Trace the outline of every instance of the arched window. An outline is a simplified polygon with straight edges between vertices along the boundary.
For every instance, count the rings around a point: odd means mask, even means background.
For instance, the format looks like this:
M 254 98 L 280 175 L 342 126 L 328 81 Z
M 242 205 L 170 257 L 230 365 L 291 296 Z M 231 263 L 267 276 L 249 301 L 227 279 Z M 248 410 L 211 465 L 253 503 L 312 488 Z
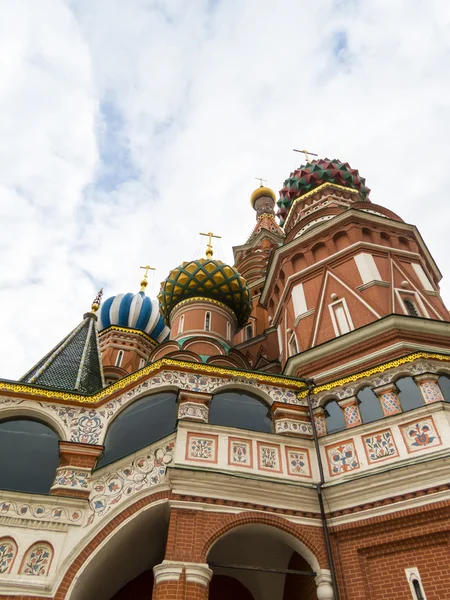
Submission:
M 206 312 L 205 317 L 205 331 L 210 331 L 211 320 L 211 316 L 210 312 Z
M 412 582 L 413 588 L 415 595 L 415 600 L 425 600 L 420 582 L 419 583 L 418 579 L 413 579 Z
M 438 382 L 445 400 L 446 402 L 450 402 L 450 377 L 446 375 L 441 375 L 438 380 Z
M 121 367 L 123 359 L 124 354 L 123 350 L 119 350 L 119 351 L 116 358 L 115 366 L 117 367 Z
M 263 432 L 272 432 L 272 425 L 268 406 L 259 399 L 248 394 L 238 391 L 230 392 L 226 391 L 213 396 L 210 407 L 209 416 L 209 424 L 218 425 Z
M 250 340 L 253 336 L 252 325 L 247 325 L 245 329 L 245 338 L 246 340 Z
M 403 301 L 408 314 L 408 315 L 417 317 L 421 316 L 414 302 L 411 300 L 407 298 L 405 299 L 404 297 Z
M 289 347 L 289 355 L 292 356 L 298 353 L 298 347 L 295 332 L 293 332 L 290 338 L 288 343 Z
M 327 433 L 331 433 L 345 429 L 345 421 L 344 414 L 342 410 L 337 401 L 333 400 L 325 404 L 325 413 L 327 429 Z
M 231 325 L 228 321 L 226 325 L 227 339 L 230 340 L 231 340 Z
M 178 329 L 178 334 L 182 333 L 184 329 L 184 323 L 185 315 L 181 315 L 179 322 Z
M 396 381 L 395 383 L 399 390 L 399 397 L 402 408 L 404 412 L 423 406 L 424 406 L 424 401 L 421 393 L 417 385 L 412 377 L 405 377 Z
M 105 440 L 105 452 L 98 464 L 98 468 L 132 453 L 166 436 L 175 431 L 177 414 L 176 394 L 169 392 L 162 392 L 139 399 L 119 414 L 109 428 Z
M 33 493 L 47 494 L 53 483 L 59 462 L 58 435 L 48 426 L 38 421 L 24 418 L 18 418 L 0 422 L 0 485 L 1 489 Z
M 140 359 L 139 367 L 140 369 L 144 367 L 146 363 L 146 360 L 143 358 Z
M 359 401 L 359 406 L 363 423 L 367 423 L 381 419 L 384 417 L 383 411 L 379 399 L 370 387 L 365 387 L 358 392 L 357 397 Z

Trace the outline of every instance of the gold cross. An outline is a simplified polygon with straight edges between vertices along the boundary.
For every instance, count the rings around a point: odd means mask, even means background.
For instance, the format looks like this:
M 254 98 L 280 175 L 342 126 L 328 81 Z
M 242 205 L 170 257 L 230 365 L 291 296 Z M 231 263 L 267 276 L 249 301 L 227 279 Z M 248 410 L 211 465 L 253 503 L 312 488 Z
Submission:
M 99 308 L 103 294 L 103 288 L 101 288 L 95 298 L 91 306 L 91 312 L 95 313 Z
M 148 283 L 147 278 L 148 280 L 148 271 L 151 270 L 155 271 L 156 269 L 151 267 L 150 265 L 145 265 L 147 266 L 141 266 L 140 268 L 145 270 L 145 273 L 141 282 L 141 291 L 144 292 L 146 287 L 147 287 Z
M 209 233 L 201 233 L 199 234 L 208 237 L 208 243 L 206 251 L 206 257 L 210 259 L 213 255 L 212 243 L 212 238 L 222 239 L 221 238 L 221 236 L 216 235 L 211 232 L 207 232 Z
M 306 150 L 301 150 L 293 149 L 293 151 L 303 153 L 305 154 L 305 158 L 308 163 L 310 160 L 309 155 L 313 156 L 317 156 L 319 155 Z
M 254 178 L 260 181 L 260 187 L 263 187 L 263 181 L 266 182 L 268 181 L 260 177 L 256 177 Z

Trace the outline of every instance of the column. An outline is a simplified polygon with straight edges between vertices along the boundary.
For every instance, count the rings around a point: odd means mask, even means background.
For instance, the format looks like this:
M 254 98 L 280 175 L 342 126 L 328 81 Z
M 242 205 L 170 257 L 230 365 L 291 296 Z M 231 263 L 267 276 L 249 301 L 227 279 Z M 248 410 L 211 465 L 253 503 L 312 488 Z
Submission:
M 338 403 L 343 410 L 346 427 L 349 428 L 362 424 L 362 420 L 359 408 L 359 402 L 356 396 L 353 396 L 344 400 L 339 400 Z
M 187 420 L 207 423 L 209 416 L 209 406 L 212 395 L 207 393 L 193 392 L 184 390 L 180 390 L 178 398 L 178 402 L 179 406 L 178 411 L 178 420 Z
M 327 434 L 327 427 L 325 414 L 325 410 L 321 405 L 313 410 L 315 426 L 318 438 Z
M 324 569 L 315 579 L 317 587 L 317 596 L 318 600 L 334 600 L 334 595 L 333 588 L 331 582 L 331 575 L 329 570 Z
M 99 457 L 103 451 L 103 446 L 86 444 L 73 442 L 59 441 L 59 447 L 60 461 L 56 473 L 55 479 L 50 491 L 54 495 L 67 496 L 83 498 L 89 498 L 91 490 L 91 474 Z
M 425 403 L 425 404 L 429 404 L 445 400 L 442 393 L 441 389 L 438 383 L 439 375 L 429 373 L 420 375 L 413 377 L 420 390 Z
M 388 416 L 402 412 L 402 409 L 398 395 L 398 390 L 394 382 L 386 385 L 375 388 L 373 388 L 374 393 L 378 396 L 384 415 Z
M 213 573 L 206 563 L 195 563 L 164 560 L 161 564 L 157 565 L 153 568 L 154 576 L 153 600 L 208 600 L 209 590 L 209 584 Z
M 295 437 L 310 439 L 312 438 L 312 429 L 307 407 L 299 405 L 288 404 L 280 402 L 274 402 L 271 407 L 272 417 L 275 433 L 287 435 Z

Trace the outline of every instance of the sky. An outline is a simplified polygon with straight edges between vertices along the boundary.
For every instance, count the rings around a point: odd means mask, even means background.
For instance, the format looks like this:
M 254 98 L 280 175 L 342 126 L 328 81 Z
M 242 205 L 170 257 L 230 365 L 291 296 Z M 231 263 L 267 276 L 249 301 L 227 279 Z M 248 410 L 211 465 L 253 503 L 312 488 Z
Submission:
M 205 243 L 198 232 L 211 230 L 222 236 L 214 256 L 233 263 L 231 247 L 245 242 L 256 220 L 248 198 L 262 176 L 277 193 L 290 173 L 303 162 L 294 147 L 346 161 L 366 178 L 372 201 L 390 208 L 406 221 L 417 225 L 444 276 L 441 286 L 443 299 L 450 305 L 450 207 L 448 196 L 450 117 L 450 2 L 441 0 L 129 0 L 18 0 L 0 2 L 0 378 L 17 379 L 82 320 L 100 286 L 109 295 L 139 290 L 140 266 L 149 263 L 158 270 L 150 276 L 149 295 L 156 296 L 160 283 L 180 262 L 203 256 Z

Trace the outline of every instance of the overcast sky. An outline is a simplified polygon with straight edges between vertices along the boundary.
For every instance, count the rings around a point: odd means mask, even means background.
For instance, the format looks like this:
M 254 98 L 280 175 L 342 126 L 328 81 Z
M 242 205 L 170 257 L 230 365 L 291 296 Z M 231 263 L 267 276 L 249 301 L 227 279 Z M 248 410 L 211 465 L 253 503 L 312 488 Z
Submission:
M 232 262 L 231 246 L 245 242 L 256 220 L 248 199 L 260 175 L 277 191 L 302 158 L 291 150 L 303 146 L 324 156 L 346 160 L 366 178 L 372 200 L 395 211 L 406 221 L 417 225 L 443 273 L 442 296 L 450 305 L 449 150 L 450 120 L 450 3 L 446 0 L 83 0 L 5 0 L 0 3 L 0 377 L 17 379 L 77 324 L 101 286 L 107 295 L 139 290 L 140 266 L 148 262 L 158 269 L 149 289 L 153 296 L 172 267 L 203 254 L 205 243 L 197 233 L 212 230 L 223 236 L 216 257 Z

